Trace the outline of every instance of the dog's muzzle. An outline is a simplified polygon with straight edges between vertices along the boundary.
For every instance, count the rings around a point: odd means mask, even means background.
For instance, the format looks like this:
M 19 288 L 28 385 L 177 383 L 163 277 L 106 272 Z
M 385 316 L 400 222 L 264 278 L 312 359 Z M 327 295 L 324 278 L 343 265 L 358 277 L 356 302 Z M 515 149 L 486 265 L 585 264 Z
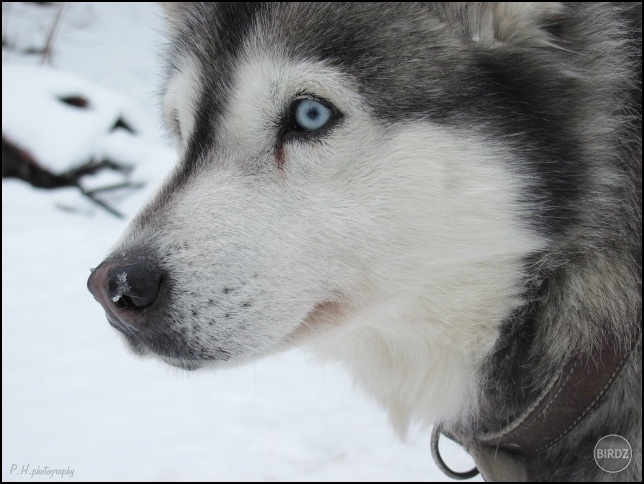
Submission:
M 155 261 L 148 256 L 135 253 L 129 253 L 110 257 L 93 270 L 88 280 L 88 288 L 98 302 L 104 307 L 109 323 L 123 333 L 134 337 L 149 321 L 149 314 L 157 309 L 159 302 L 159 296 L 163 283 L 163 275 Z

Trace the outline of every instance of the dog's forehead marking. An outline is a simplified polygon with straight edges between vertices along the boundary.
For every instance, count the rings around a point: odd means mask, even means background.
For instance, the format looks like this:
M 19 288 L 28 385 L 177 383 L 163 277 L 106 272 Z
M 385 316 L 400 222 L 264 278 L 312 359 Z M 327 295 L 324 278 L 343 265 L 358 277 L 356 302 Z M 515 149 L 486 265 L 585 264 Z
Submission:
M 296 60 L 277 50 L 269 53 L 255 42 L 249 42 L 244 51 L 243 56 L 232 76 L 230 100 L 225 106 L 218 125 L 221 130 L 220 142 L 231 143 L 236 147 L 258 148 L 258 143 L 265 148 L 274 146 L 276 142 L 276 135 L 285 113 L 295 98 L 301 96 L 312 96 L 324 98 L 330 102 L 343 113 L 364 111 L 365 104 L 358 93 L 354 81 L 336 69 L 321 62 Z
M 198 62 L 193 56 L 187 55 L 177 69 L 172 74 L 167 85 L 163 106 L 165 115 L 169 122 L 178 122 L 181 130 L 181 137 L 184 142 L 188 139 L 194 129 L 195 109 L 200 89 L 199 66 Z

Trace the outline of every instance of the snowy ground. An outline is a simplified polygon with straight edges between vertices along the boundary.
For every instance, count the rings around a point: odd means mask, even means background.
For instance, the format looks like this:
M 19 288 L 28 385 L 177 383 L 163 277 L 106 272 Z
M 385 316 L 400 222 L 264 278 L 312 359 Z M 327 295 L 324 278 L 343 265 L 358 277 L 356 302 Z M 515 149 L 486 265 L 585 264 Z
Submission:
M 127 224 L 83 200 L 75 190 L 36 191 L 20 181 L 2 181 L 2 481 L 47 480 L 51 470 L 68 470 L 62 479 L 87 480 L 290 480 L 447 480 L 431 461 L 428 431 L 413 431 L 408 443 L 400 443 L 387 423 L 385 413 L 358 392 L 340 369 L 311 360 L 306 353 L 292 352 L 230 371 L 189 373 L 130 355 L 85 286 L 90 267 L 98 265 Z M 148 183 L 145 189 L 115 202 L 131 218 L 175 162 L 174 152 L 157 128 L 156 89 L 158 84 L 161 19 L 156 4 L 67 3 L 57 41 L 53 63 L 58 73 L 25 71 L 22 64 L 38 64 L 37 59 L 3 51 L 3 131 L 30 144 L 29 148 L 55 170 L 89 155 L 110 155 L 137 164 L 131 179 Z M 52 9 L 3 3 L 3 34 L 23 46 L 41 43 L 53 16 Z M 83 116 L 52 101 L 50 96 L 60 94 L 61 86 L 86 91 L 97 103 L 95 112 Z M 115 110 L 127 116 L 141 134 L 135 137 L 120 131 L 105 133 L 105 117 Z M 464 470 L 470 461 L 458 448 L 446 446 L 445 458 Z

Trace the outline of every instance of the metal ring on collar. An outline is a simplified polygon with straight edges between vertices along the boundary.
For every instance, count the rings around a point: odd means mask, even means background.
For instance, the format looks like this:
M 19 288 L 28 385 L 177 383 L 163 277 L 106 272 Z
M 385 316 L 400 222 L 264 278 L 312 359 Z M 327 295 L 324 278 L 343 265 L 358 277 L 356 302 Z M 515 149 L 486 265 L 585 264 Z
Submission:
M 459 472 L 453 470 L 446 465 L 441 456 L 439 450 L 439 439 L 442 432 L 439 426 L 435 426 L 432 433 L 431 440 L 431 450 L 433 458 L 436 464 L 443 473 L 449 477 L 456 480 L 461 480 L 470 479 L 476 476 L 481 472 L 475 467 L 471 471 Z

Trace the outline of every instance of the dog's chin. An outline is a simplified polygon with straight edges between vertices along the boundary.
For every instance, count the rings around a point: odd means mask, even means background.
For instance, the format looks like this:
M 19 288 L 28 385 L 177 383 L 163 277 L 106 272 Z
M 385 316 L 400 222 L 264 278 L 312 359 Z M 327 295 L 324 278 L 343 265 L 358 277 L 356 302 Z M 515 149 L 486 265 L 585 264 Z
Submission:
M 159 358 L 166 363 L 172 366 L 188 371 L 194 371 L 199 369 L 204 366 L 204 362 L 193 360 L 174 358 L 164 357 L 160 356 Z
M 120 334 L 124 339 L 128 348 L 137 356 L 145 356 L 151 353 L 151 352 L 144 344 L 134 337 L 128 334 L 120 332 Z
M 204 366 L 207 362 L 202 362 L 191 358 L 173 357 L 160 355 L 153 351 L 140 341 L 126 334 L 123 334 L 125 340 L 128 347 L 135 355 L 143 357 L 154 357 L 174 367 L 189 371 L 194 371 Z

